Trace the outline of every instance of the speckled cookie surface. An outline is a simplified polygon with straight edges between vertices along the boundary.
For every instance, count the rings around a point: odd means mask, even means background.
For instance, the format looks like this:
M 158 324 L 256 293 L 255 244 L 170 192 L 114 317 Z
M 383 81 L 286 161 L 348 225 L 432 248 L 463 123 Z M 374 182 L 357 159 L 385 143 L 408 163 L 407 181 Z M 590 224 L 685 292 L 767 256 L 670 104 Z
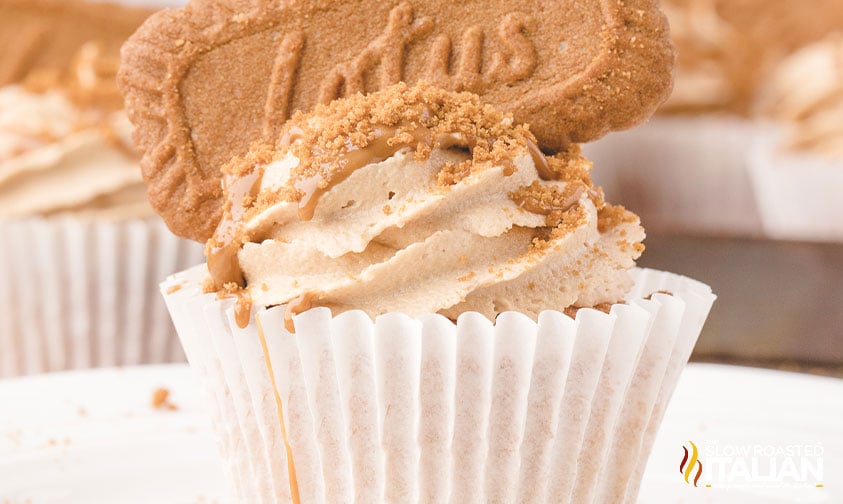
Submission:
M 674 56 L 665 21 L 655 0 L 548 2 L 513 0 L 355 2 L 351 1 L 263 2 L 197 0 L 180 10 L 163 11 L 149 19 L 124 47 L 120 81 L 139 147 L 145 152 L 143 167 L 152 203 L 175 233 L 204 242 L 212 234 L 220 215 L 219 168 L 232 157 L 246 152 L 251 142 L 272 137 L 295 110 L 310 110 L 314 105 L 359 92 L 371 92 L 401 81 L 411 84 L 423 81 L 452 90 L 473 92 L 500 109 L 514 114 L 516 121 L 528 123 L 543 150 L 554 153 L 570 143 L 596 139 L 611 130 L 627 128 L 645 120 L 670 92 Z

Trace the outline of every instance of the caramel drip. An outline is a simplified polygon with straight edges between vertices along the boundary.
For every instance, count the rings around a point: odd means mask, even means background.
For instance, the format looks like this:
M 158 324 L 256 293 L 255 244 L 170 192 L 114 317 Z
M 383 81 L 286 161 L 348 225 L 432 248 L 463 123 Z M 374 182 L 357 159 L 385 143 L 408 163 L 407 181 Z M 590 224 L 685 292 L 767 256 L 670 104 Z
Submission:
M 238 298 L 234 306 L 235 321 L 238 327 L 242 329 L 246 328 L 249 324 L 251 318 L 252 302 L 251 297 L 245 292 L 241 292 L 238 296 Z
M 555 180 L 559 179 L 559 175 L 557 174 L 551 169 L 546 157 L 539 148 L 536 143 L 528 139 L 527 144 L 527 149 L 533 161 L 539 177 L 544 180 Z
M 297 475 L 291 446 L 287 434 L 284 420 L 283 405 L 277 385 L 266 341 L 265 333 L 260 322 L 260 319 L 256 319 L 257 327 L 262 349 L 264 354 L 265 364 L 273 389 L 280 426 L 281 434 L 287 457 L 287 465 L 289 481 L 291 492 L 291 499 L 294 504 L 300 504 L 300 498 L 297 480 Z
M 237 256 L 240 247 L 233 240 L 229 240 L 212 246 L 207 251 L 207 261 L 209 272 L 215 284 L 215 288 L 219 289 L 227 283 L 233 282 L 243 287 L 244 280 Z
M 236 238 L 237 224 L 245 212 L 244 199 L 256 197 L 259 190 L 262 176 L 262 170 L 256 169 L 249 174 L 235 180 L 229 185 L 231 207 L 223 216 L 212 239 L 206 249 L 208 269 L 217 289 L 221 289 L 226 283 L 233 282 L 242 287 L 246 284 L 244 279 L 237 255 L 240 248 L 240 243 Z
M 288 302 L 286 306 L 284 317 L 285 328 L 291 333 L 295 333 L 295 328 L 293 318 L 294 316 L 307 310 L 313 307 L 314 303 L 313 302 L 316 297 L 315 293 L 305 293 Z
M 299 218 L 304 221 L 312 220 L 319 199 L 332 188 L 346 179 L 358 169 L 364 166 L 382 161 L 390 157 L 403 148 L 423 142 L 430 143 L 432 133 L 426 128 L 421 127 L 408 131 L 401 131 L 401 133 L 411 135 L 412 141 L 405 141 L 396 136 L 400 131 L 399 127 L 391 127 L 377 126 L 375 130 L 375 137 L 367 146 L 362 148 L 352 147 L 343 155 L 338 158 L 337 165 L 338 169 L 331 171 L 327 179 L 321 173 L 296 181 L 294 187 L 304 193 L 299 203 Z
M 458 147 L 464 147 L 471 151 L 477 144 L 478 140 L 476 136 L 459 133 L 438 134 L 434 139 L 429 129 L 421 127 L 411 130 L 403 130 L 400 125 L 393 127 L 379 126 L 375 127 L 375 138 L 364 148 L 353 147 L 340 157 L 337 164 L 340 168 L 331 172 L 327 180 L 320 174 L 302 179 L 295 184 L 296 188 L 304 193 L 299 205 L 299 218 L 304 221 L 312 219 L 320 197 L 361 167 L 387 159 L 403 148 L 410 147 L 423 143 L 443 149 Z M 408 141 L 403 138 L 408 133 L 413 140 Z

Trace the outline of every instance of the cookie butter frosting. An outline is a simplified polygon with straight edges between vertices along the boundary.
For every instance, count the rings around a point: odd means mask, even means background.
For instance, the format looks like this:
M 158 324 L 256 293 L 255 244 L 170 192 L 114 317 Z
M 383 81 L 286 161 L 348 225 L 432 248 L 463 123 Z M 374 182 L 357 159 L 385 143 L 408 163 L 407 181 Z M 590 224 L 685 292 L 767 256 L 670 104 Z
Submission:
M 0 87 L 0 216 L 11 217 L 54 214 L 60 212 L 95 213 L 101 216 L 118 218 L 151 215 L 151 209 L 145 201 L 145 189 L 138 168 L 138 157 L 131 146 L 131 126 L 123 112 L 103 113 L 78 108 L 60 92 L 32 93 L 18 86 Z
M 795 53 L 780 64 L 772 75 L 762 96 L 759 110 L 761 114 L 783 122 L 787 127 L 786 149 L 798 151 L 809 151 L 826 156 L 843 157 L 843 32 L 838 32 L 817 43 L 810 45 Z
M 359 308 L 373 316 L 394 310 L 414 315 L 436 311 L 452 318 L 469 309 L 490 317 L 509 309 L 535 316 L 542 310 L 620 302 L 632 283 L 627 271 L 642 251 L 643 231 L 636 216 L 620 207 L 607 205 L 589 178 L 590 165 L 576 146 L 551 158 L 541 154 L 530 131 L 468 93 L 452 93 L 424 85 L 410 88 L 402 84 L 365 96 L 359 95 L 317 107 L 311 114 L 296 114 L 275 142 L 254 144 L 249 153 L 223 167 L 224 218 L 206 247 L 212 289 L 239 294 L 241 299 L 265 306 L 286 304 L 289 315 L 314 306 L 328 306 L 336 313 Z

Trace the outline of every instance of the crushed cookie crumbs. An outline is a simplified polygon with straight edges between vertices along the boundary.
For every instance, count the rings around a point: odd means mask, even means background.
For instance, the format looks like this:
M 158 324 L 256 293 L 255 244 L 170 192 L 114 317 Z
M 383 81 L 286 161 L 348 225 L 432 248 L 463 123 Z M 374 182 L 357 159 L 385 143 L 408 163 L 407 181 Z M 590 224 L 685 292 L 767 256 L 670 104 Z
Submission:
M 515 125 L 509 115 L 481 102 L 478 96 L 470 93 L 455 93 L 422 83 L 412 87 L 402 83 L 368 95 L 357 95 L 318 106 L 310 113 L 296 112 L 276 141 L 253 144 L 248 154 L 234 159 L 222 168 L 223 175 L 244 176 L 257 166 L 265 166 L 290 152 L 300 160 L 292 171 L 288 188 L 279 194 L 283 201 L 300 201 L 305 195 L 294 183 L 307 179 L 318 180 L 317 187 L 325 189 L 342 176 L 344 156 L 368 147 L 385 133 L 390 136 L 385 140 L 389 146 L 414 145 L 416 159 L 427 159 L 439 135 L 456 135 L 472 143 L 470 162 L 448 167 L 438 179 L 441 185 L 453 185 L 473 170 L 510 163 L 519 154 L 523 153 L 528 143 L 536 141 L 526 125 Z M 262 192 L 247 208 L 247 217 L 264 209 L 269 203 Z M 273 188 L 277 198 L 280 190 Z
M 243 291 L 243 287 L 235 282 L 228 282 L 223 284 L 223 286 L 219 293 L 219 298 L 229 297 L 233 297 L 239 295 Z
M 547 250 L 551 243 L 569 234 L 587 222 L 587 215 L 584 207 L 577 205 L 561 213 L 559 221 L 555 227 L 550 227 L 542 228 L 532 241 L 530 252 L 539 253 Z
M 582 150 L 580 144 L 571 144 L 566 151 L 562 151 L 552 156 L 546 157 L 550 170 L 556 175 L 558 179 L 567 182 L 580 182 L 589 187 L 594 187 L 590 177 L 590 172 L 592 168 L 592 163 L 582 155 Z
M 629 211 L 620 205 L 605 204 L 598 212 L 598 231 L 602 233 L 623 223 L 635 223 L 639 222 L 639 217 L 635 214 Z
M 475 277 L 476 276 L 476 272 L 472 271 L 468 273 L 457 278 L 458 282 L 465 282 Z
M 459 163 L 449 162 L 445 163 L 437 175 L 436 184 L 440 187 L 446 187 L 458 184 L 461 181 L 467 177 L 472 173 L 472 168 L 475 164 L 470 160 L 466 160 Z
M 164 409 L 172 411 L 179 408 L 170 401 L 170 391 L 165 388 L 161 387 L 154 390 L 151 399 L 151 406 L 155 409 Z
M 357 96 L 320 106 L 310 114 L 296 113 L 281 135 L 296 136 L 294 141 L 281 141 L 253 146 L 252 152 L 229 163 L 222 171 L 230 175 L 248 175 L 289 154 L 296 156 L 298 164 L 292 167 L 287 188 L 274 187 L 236 199 L 234 206 L 242 205 L 245 211 L 235 220 L 243 221 L 282 201 L 302 203 L 309 195 L 296 182 L 306 181 L 309 186 L 324 189 L 343 179 L 349 155 L 367 148 L 377 141 L 379 145 L 414 147 L 416 159 L 426 159 L 436 145 L 436 134 L 463 135 L 454 142 L 461 149 L 470 144 L 465 150 L 470 159 L 445 163 L 435 177 L 435 183 L 443 191 L 472 175 L 493 166 L 503 167 L 505 175 L 518 169 L 513 161 L 533 140 L 526 126 L 515 126 L 501 113 L 480 104 L 473 95 L 466 94 L 466 99 L 453 99 L 455 94 L 429 87 L 408 88 L 400 85 L 379 93 L 380 98 Z M 535 182 L 508 195 L 522 209 L 545 217 L 545 225 L 534 230 L 529 250 L 521 257 L 507 259 L 509 263 L 525 260 L 536 262 L 544 260 L 546 249 L 561 250 L 560 240 L 588 222 L 590 205 L 580 205 L 590 199 L 598 211 L 598 229 L 602 233 L 624 222 L 637 222 L 638 217 L 620 206 L 606 205 L 601 188 L 593 186 L 590 175 L 591 163 L 583 157 L 579 145 L 571 145 L 567 151 L 545 157 L 551 176 L 539 174 L 546 183 Z M 248 303 L 248 308 L 240 311 L 249 315 L 252 300 L 242 298 L 245 289 L 239 284 L 231 282 L 224 285 L 219 296 L 238 296 L 238 305 Z M 644 248 L 641 244 L 619 239 L 622 250 Z M 240 230 L 234 241 L 244 243 L 252 238 Z M 476 276 L 473 271 L 457 278 L 464 283 Z M 382 207 L 383 214 L 389 215 L 395 211 L 388 203 Z M 595 245 L 592 251 L 600 257 L 609 257 Z M 488 272 L 500 278 L 505 274 L 490 267 Z M 459 256 L 460 264 L 468 263 L 467 256 Z M 230 200 L 225 211 L 231 216 L 232 205 Z M 512 215 L 520 213 L 510 205 Z M 531 282 L 527 287 L 532 290 L 537 287 Z M 587 282 L 580 282 L 580 289 L 584 289 Z M 540 162 L 533 156 L 537 169 Z
M 211 277 L 205 277 L 202 282 L 202 292 L 206 294 L 216 292 L 217 290 L 216 284 Z

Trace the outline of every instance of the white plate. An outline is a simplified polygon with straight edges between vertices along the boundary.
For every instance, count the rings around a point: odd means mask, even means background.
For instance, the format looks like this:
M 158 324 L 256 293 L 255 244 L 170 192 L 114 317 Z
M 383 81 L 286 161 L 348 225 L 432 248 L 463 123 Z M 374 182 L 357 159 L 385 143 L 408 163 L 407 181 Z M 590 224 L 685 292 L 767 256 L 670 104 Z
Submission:
M 104 369 L 39 375 L 0 381 L 0 504 L 60 504 L 186 503 L 209 502 L 226 494 L 219 459 L 212 440 L 210 425 L 202 413 L 201 403 L 193 377 L 186 364 L 115 369 Z M 171 391 L 170 402 L 179 408 L 173 411 L 152 409 L 152 393 L 160 386 Z
M 690 364 L 684 372 L 667 412 L 649 461 L 639 501 L 643 503 L 733 503 L 737 504 L 764 503 L 843 503 L 843 380 L 769 370 L 705 364 Z M 739 462 L 751 470 L 752 457 L 729 457 L 737 450 L 762 451 L 757 459 L 759 477 L 769 474 L 770 458 L 764 451 L 804 446 L 820 446 L 823 472 L 820 489 L 810 474 L 803 488 L 786 488 L 781 481 L 755 482 L 755 489 L 732 479 L 732 488 L 722 488 L 731 482 L 728 476 Z M 685 483 L 679 469 L 684 454 L 683 445 L 691 450 L 690 440 L 697 444 L 704 467 L 698 488 Z M 817 465 L 817 457 L 790 457 L 794 465 L 806 464 L 806 470 Z M 778 466 L 776 472 L 783 470 L 787 457 L 775 456 Z M 722 461 L 711 460 L 710 450 L 716 450 L 715 456 L 727 458 Z M 721 468 L 728 474 L 723 479 L 717 474 Z M 712 488 L 705 488 L 704 483 L 712 480 Z M 785 478 L 784 483 L 792 482 L 792 478 Z
M 205 503 L 225 501 L 226 493 L 209 426 L 201 411 L 196 385 L 187 366 L 175 365 L 73 372 L 0 381 L 0 502 L 12 504 L 95 503 Z M 650 458 L 641 493 L 641 503 L 692 503 L 843 502 L 843 380 L 727 366 L 691 364 L 683 375 Z M 701 484 L 712 479 L 708 449 L 728 450 L 735 446 L 777 447 L 797 444 L 822 445 L 823 455 L 823 487 L 783 488 L 774 481 L 765 488 L 716 488 L 723 483 L 714 479 L 713 489 Z M 686 483 L 679 469 L 684 447 L 691 441 L 700 448 L 705 469 L 698 488 Z M 177 411 L 152 409 L 152 392 L 160 386 L 169 389 Z

